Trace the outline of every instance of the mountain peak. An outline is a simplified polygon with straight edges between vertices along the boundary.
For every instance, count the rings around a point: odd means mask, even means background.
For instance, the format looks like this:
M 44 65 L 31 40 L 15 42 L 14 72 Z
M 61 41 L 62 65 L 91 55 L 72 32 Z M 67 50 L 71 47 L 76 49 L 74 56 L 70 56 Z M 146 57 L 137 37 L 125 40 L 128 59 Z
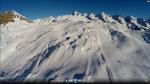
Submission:
M 1 12 L 4 13 L 9 13 L 13 14 L 17 16 L 20 16 L 25 17 L 21 15 L 21 14 L 14 10 L 8 10 L 10 11 Z
M 12 10 L 11 11 L 12 13 L 19 16 L 23 16 L 24 18 L 24 16 L 17 12 L 18 11 Z
M 29 20 L 24 16 L 23 16 L 19 13 L 14 10 L 10 10 L 12 11 L 1 12 L 0 15 L 0 22 L 1 20 L 0 24 L 7 24 L 9 22 L 15 22 L 15 18 L 18 18 L 20 20 L 24 20 L 30 23 L 31 22 L 33 22 Z
M 103 11 L 100 15 L 100 19 L 104 21 L 105 22 L 114 22 L 116 21 L 112 18 L 113 17 L 108 14 L 104 12 Z
M 75 11 L 71 14 L 73 15 L 77 15 L 78 16 L 82 14 L 77 11 Z
M 98 19 L 94 13 L 90 13 L 88 16 L 89 19 L 93 21 L 94 20 L 95 21 L 99 20 Z
M 101 12 L 101 15 L 109 15 L 105 12 Z

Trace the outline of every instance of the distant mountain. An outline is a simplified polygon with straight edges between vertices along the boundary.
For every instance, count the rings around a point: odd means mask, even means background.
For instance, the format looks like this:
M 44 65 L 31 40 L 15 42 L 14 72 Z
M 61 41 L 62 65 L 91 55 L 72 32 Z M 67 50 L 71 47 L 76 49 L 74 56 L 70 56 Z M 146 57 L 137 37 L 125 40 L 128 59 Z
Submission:
M 41 24 L 50 24 L 55 18 L 51 16 L 45 18 L 33 20 L 35 21 L 33 22 L 37 22 Z

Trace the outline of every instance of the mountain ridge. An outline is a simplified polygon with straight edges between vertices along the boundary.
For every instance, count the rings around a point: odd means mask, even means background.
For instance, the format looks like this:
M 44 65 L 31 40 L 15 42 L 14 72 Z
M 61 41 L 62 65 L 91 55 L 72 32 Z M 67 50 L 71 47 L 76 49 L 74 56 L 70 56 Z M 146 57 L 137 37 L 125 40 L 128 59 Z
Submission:
M 149 18 L 145 19 L 143 18 L 139 18 L 132 16 L 128 16 L 124 17 L 126 16 L 116 15 L 110 16 L 110 15 L 104 12 L 101 13 L 96 15 L 93 13 L 86 13 L 88 14 L 84 13 L 82 14 L 77 11 L 76 11 L 71 14 L 74 16 L 83 16 L 91 20 L 98 18 L 96 19 L 99 20 L 100 20 L 104 22 L 114 22 L 116 21 L 120 23 L 129 25 L 130 24 L 134 26 L 130 27 L 132 26 L 128 26 L 133 29 L 141 29 L 139 28 L 133 28 L 136 27 L 143 27 L 143 26 L 145 27 L 150 26 L 150 23 Z M 43 23 L 47 23 L 47 24 L 53 21 L 57 21 L 59 17 L 61 19 L 64 19 L 60 17 L 64 17 L 66 16 L 66 20 L 67 19 L 70 17 L 67 18 L 67 16 L 71 16 L 69 15 L 58 16 L 56 17 L 51 16 L 39 19 L 31 20 L 26 19 L 25 16 L 23 16 L 17 12 L 13 10 L 11 11 L 2 12 L 0 15 L 3 16 L 2 14 L 5 13 L 9 12 L 12 13 L 16 14 L 16 16 L 20 16 L 21 17 L 20 20 L 26 20 L 28 22 L 35 22 L 37 21 Z M 6 23 L 5 24 L 9 22 L 9 20 L 5 22 L 5 21 L 2 20 L 6 17 L 1 17 L 2 21 L 1 19 L 1 24 L 3 24 L 2 22 Z M 10 19 L 11 21 L 14 22 L 14 20 L 12 19 Z M 13 15 L 12 18 L 15 18 Z M 91 17 L 92 15 L 92 19 Z

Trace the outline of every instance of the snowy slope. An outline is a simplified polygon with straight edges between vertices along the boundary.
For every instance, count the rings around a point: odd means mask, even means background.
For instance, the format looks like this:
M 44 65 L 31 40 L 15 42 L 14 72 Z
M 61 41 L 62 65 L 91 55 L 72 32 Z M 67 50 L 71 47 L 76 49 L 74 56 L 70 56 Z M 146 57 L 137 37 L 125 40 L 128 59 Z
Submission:
M 141 25 L 135 18 L 131 17 L 129 19 L 119 16 L 114 17 L 104 13 L 100 15 L 88 14 L 81 14 L 76 12 L 71 15 L 58 16 L 54 18 L 44 19 L 35 20 L 34 23 L 29 23 L 21 21 L 15 22 L 10 22 L 5 25 L 1 25 L 1 55 L 0 78 L 2 80 L 38 80 L 42 80 L 49 81 L 47 80 L 60 81 L 72 81 L 73 79 L 77 79 L 80 81 L 87 81 L 85 82 L 94 81 L 123 81 L 127 80 L 150 81 L 150 27 L 148 21 L 144 21 L 145 25 Z

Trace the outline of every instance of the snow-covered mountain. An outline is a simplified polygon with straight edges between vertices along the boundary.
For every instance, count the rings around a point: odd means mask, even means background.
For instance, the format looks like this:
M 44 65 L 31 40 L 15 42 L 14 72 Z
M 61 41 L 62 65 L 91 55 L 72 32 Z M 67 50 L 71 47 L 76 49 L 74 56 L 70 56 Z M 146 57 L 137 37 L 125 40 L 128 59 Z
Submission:
M 14 22 L 18 23 L 21 22 L 25 22 L 32 23 L 32 21 L 28 19 L 24 16 L 17 12 L 13 10 L 11 11 L 1 12 L 0 15 L 0 25 L 3 24 L 4 25 L 8 23 L 9 22 Z
M 50 17 L 39 19 L 34 20 L 35 23 L 44 24 L 50 24 L 55 18 L 51 16 Z
M 55 17 L 51 17 L 40 19 L 35 20 L 31 22 L 20 20 L 8 21 L 4 23 L 2 21 L 0 26 L 1 30 L 0 32 L 1 34 L 0 48 L 1 53 L 0 74 L 0 80 L 21 80 L 25 81 L 29 80 L 32 81 L 36 80 L 41 81 L 82 81 L 86 82 L 103 81 L 150 81 L 150 21 L 145 19 L 133 17 L 134 16 L 124 17 L 119 15 L 111 16 L 105 13 L 104 12 L 98 15 L 92 14 L 82 14 L 76 11 L 70 15 L 66 15 Z M 13 14 L 17 15 L 22 16 L 21 14 L 15 13 Z M 0 19 L 5 19 L 4 17 Z

